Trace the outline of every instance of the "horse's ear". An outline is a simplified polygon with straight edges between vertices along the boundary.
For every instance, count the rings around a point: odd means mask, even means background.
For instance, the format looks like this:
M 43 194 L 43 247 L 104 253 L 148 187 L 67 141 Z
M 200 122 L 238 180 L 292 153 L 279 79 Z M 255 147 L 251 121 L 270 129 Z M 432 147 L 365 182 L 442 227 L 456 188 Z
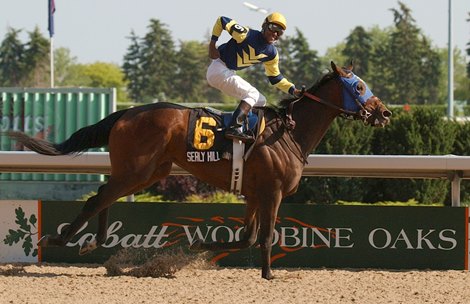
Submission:
M 353 59 L 350 59 L 349 66 L 345 68 L 351 71 L 353 71 Z
M 341 68 L 336 65 L 332 60 L 331 62 L 331 66 L 334 72 L 340 76 L 343 77 L 347 77 L 347 73 Z

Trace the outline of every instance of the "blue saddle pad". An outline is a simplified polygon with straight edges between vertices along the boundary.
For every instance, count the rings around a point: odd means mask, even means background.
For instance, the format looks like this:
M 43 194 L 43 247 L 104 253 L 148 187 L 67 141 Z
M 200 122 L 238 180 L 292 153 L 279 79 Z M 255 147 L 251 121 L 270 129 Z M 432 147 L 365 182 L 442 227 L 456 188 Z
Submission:
M 243 125 L 243 130 L 245 131 L 250 130 L 254 130 L 256 127 L 258 120 L 258 115 L 250 111 L 248 114 L 247 119 L 248 117 L 248 123 Z M 224 126 L 225 128 L 229 127 L 232 119 L 233 113 L 234 112 L 223 112 L 222 114 Z M 247 129 L 247 124 L 248 126 L 248 128 Z

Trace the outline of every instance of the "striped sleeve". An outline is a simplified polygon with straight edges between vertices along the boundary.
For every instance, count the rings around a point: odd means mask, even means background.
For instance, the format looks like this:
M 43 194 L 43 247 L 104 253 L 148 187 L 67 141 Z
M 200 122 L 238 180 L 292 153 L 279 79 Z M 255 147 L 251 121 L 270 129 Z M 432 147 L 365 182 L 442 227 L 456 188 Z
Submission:
M 248 29 L 240 25 L 233 19 L 226 17 L 222 16 L 219 17 L 214 25 L 212 33 L 211 40 L 217 41 L 221 34 L 224 29 L 237 41 L 237 43 L 241 43 L 247 37 Z
M 295 89 L 295 85 L 287 80 L 280 72 L 278 62 L 279 64 L 279 58 L 277 53 L 276 56 L 271 60 L 264 62 L 265 69 L 265 73 L 269 80 L 271 84 L 275 86 L 278 89 L 284 92 L 289 94 L 293 94 L 293 90 Z

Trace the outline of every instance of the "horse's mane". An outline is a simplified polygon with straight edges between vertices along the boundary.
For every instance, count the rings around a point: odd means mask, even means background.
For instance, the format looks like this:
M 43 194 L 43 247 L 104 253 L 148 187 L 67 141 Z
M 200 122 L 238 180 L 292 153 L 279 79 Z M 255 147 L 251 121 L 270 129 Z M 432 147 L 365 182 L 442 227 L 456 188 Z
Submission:
M 291 98 L 286 98 L 279 101 L 277 105 L 270 105 L 264 108 L 266 112 L 267 111 L 270 112 L 270 111 L 274 112 L 276 116 L 281 117 L 285 117 L 285 114 L 290 104 L 294 101 L 298 99 L 299 98 L 293 97 L 289 97 Z M 314 94 L 316 90 L 327 82 L 336 77 L 336 74 L 332 71 L 330 71 L 317 80 L 310 88 L 306 90 L 308 92 Z
M 336 77 L 336 74 L 333 72 L 327 72 L 329 73 L 325 74 L 318 80 L 308 89 L 306 91 L 313 94 L 318 88 L 322 86 L 327 82 Z M 297 99 L 296 97 L 289 97 L 291 98 L 286 98 L 279 101 L 279 103 L 277 107 L 279 109 L 284 109 L 288 107 L 290 103 Z

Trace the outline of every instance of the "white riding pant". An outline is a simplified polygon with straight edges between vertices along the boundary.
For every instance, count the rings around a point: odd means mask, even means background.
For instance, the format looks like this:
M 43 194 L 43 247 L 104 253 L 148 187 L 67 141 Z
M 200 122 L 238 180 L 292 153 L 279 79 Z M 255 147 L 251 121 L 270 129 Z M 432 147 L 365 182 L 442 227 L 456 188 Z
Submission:
M 230 96 L 246 102 L 252 106 L 261 107 L 266 105 L 266 97 L 263 95 L 254 87 L 245 80 L 236 74 L 236 71 L 229 69 L 221 59 L 214 59 L 209 66 L 207 72 L 206 77 L 209 84 L 213 87 L 218 89 L 224 93 Z

